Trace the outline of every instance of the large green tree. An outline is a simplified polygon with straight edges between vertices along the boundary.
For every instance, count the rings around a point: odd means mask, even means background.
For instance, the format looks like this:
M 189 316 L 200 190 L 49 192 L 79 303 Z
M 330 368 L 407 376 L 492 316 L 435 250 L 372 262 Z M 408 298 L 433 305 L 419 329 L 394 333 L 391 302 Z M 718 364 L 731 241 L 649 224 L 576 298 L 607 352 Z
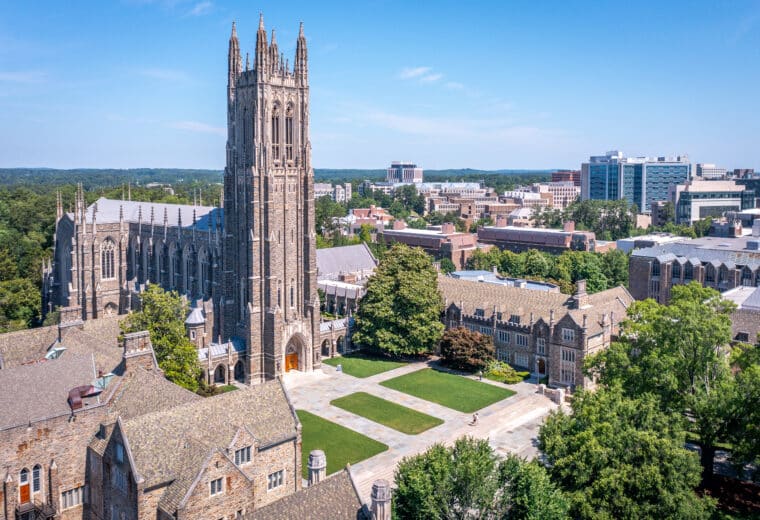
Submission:
M 455 441 L 451 448 L 437 443 L 422 454 L 402 459 L 395 472 L 396 488 L 393 499 L 393 517 L 413 520 L 444 519 L 504 519 L 559 520 L 567 518 L 568 503 L 564 496 L 550 480 L 544 467 L 536 462 L 526 462 L 513 455 L 503 458 L 499 457 L 490 446 L 487 440 L 463 437 Z
M 650 299 L 635 303 L 628 309 L 628 318 L 621 325 L 621 337 L 611 348 L 590 359 L 589 370 L 597 375 L 601 384 L 607 386 L 620 385 L 628 396 L 651 394 L 658 396 L 663 411 L 679 413 L 700 444 L 704 480 L 710 479 L 713 474 L 713 461 L 717 443 L 741 435 L 740 418 L 750 414 L 751 398 L 742 400 L 741 394 L 752 396 L 757 390 L 745 385 L 758 384 L 751 371 L 741 377 L 745 387 L 741 389 L 737 386 L 737 374 L 744 372 L 738 367 L 732 370 L 730 352 L 732 303 L 723 299 L 717 291 L 694 283 L 672 287 L 670 305 L 661 305 Z
M 441 361 L 446 365 L 455 369 L 467 371 L 485 370 L 494 359 L 495 351 L 491 336 L 472 331 L 464 327 L 458 327 L 444 331 L 440 344 Z
M 365 296 L 361 299 L 356 317 L 353 341 L 362 346 L 394 355 L 411 355 L 431 352 L 440 340 L 444 327 L 440 320 L 443 303 L 437 284 L 437 273 L 432 264 L 431 257 L 419 248 L 411 248 L 402 244 L 394 244 L 385 254 L 378 267 L 374 276 L 369 279 Z
M 627 399 L 619 388 L 599 390 L 595 393 L 581 392 L 573 399 L 571 415 L 558 411 L 551 414 L 539 432 L 539 447 L 543 454 L 554 482 L 570 496 L 573 518 L 590 519 L 622 519 L 661 518 L 696 519 L 711 517 L 712 503 L 698 497 L 694 491 L 700 480 L 698 456 L 685 448 L 685 435 L 679 417 L 661 411 L 657 398 L 649 394 L 637 399 Z
M 152 284 L 141 294 L 142 310 L 131 313 L 121 324 L 122 333 L 127 333 L 148 330 L 159 366 L 164 372 L 167 379 L 191 391 L 198 391 L 201 370 L 196 348 L 186 335 L 184 321 L 188 311 L 187 304 L 176 292 L 163 290 L 160 286 Z

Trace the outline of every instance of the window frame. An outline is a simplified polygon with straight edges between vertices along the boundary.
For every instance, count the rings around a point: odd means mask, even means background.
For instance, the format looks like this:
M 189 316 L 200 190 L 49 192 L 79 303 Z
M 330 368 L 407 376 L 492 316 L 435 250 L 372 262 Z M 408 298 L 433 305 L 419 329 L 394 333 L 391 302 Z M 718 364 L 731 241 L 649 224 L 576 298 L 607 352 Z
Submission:
M 219 478 L 211 480 L 209 483 L 210 496 L 216 496 L 224 493 L 224 477 L 219 477 Z

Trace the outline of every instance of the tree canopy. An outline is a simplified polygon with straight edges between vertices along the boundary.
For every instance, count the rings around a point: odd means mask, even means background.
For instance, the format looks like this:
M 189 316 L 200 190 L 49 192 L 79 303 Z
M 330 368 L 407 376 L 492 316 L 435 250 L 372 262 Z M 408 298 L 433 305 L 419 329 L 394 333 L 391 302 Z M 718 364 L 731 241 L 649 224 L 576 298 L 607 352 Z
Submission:
M 668 518 L 691 519 L 710 518 L 712 503 L 697 496 L 694 490 L 700 479 L 698 456 L 684 447 L 685 435 L 679 418 L 660 410 L 657 398 L 649 394 L 633 399 L 625 397 L 619 388 L 577 393 L 572 404 L 572 415 L 557 410 L 549 416 L 539 434 L 539 448 L 543 453 L 553 481 L 569 495 L 572 517 L 584 519 L 611 519 Z
M 176 384 L 192 391 L 198 390 L 201 371 L 195 346 L 186 335 L 184 321 L 188 311 L 187 305 L 177 292 L 163 290 L 159 285 L 151 284 L 141 295 L 143 309 L 130 314 L 120 325 L 123 333 L 127 333 L 148 330 L 159 366 L 167 378 Z
M 419 248 L 413 248 L 397 243 L 388 250 L 379 264 L 373 277 L 369 278 L 365 296 L 361 299 L 355 320 L 354 342 L 368 348 L 394 355 L 412 355 L 432 352 L 445 328 L 439 319 L 444 306 L 437 284 L 437 272 L 433 267 L 431 257 Z
M 404 458 L 399 464 L 395 473 L 396 488 L 393 499 L 394 517 L 413 520 L 444 519 L 505 519 L 560 520 L 567 517 L 568 501 L 550 480 L 546 470 L 538 462 L 526 462 L 513 455 L 502 458 L 495 453 L 486 440 L 462 437 L 451 447 L 435 444 L 422 454 Z
M 443 335 L 440 344 L 441 362 L 454 369 L 473 372 L 477 370 L 485 370 L 494 358 L 495 352 L 492 337 L 461 327 L 446 330 Z

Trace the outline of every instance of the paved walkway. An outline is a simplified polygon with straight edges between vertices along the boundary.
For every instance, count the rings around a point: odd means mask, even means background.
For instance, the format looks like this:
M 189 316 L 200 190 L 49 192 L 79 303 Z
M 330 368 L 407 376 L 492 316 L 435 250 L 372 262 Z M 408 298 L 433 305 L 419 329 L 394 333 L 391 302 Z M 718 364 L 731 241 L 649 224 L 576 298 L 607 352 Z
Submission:
M 497 452 L 504 454 L 511 452 L 530 459 L 536 454 L 535 441 L 538 428 L 549 411 L 557 406 L 544 396 L 538 395 L 534 384 L 520 383 L 509 387 L 518 394 L 480 410 L 478 426 L 469 426 L 470 415 L 379 385 L 380 382 L 428 367 L 429 363 L 415 362 L 399 368 L 362 379 L 338 372 L 334 367 L 323 365 L 322 370 L 304 374 L 289 372 L 283 379 L 294 406 L 298 409 L 303 409 L 368 436 L 390 446 L 388 450 L 352 466 L 352 472 L 364 500 L 369 502 L 372 481 L 383 477 L 392 482 L 396 465 L 403 457 L 420 453 L 436 442 L 450 443 L 465 434 L 488 439 Z M 444 420 L 444 424 L 417 435 L 407 435 L 331 405 L 331 400 L 360 390 Z M 484 379 L 482 382 L 503 386 Z

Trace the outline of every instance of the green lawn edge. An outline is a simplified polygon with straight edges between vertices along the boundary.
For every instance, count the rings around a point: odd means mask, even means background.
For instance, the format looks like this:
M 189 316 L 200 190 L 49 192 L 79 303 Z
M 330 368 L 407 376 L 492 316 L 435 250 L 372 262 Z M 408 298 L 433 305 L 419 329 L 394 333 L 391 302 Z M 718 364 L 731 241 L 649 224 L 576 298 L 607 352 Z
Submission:
M 330 404 L 398 431 L 410 435 L 416 435 L 445 423 L 441 419 L 423 413 L 387 400 L 365 392 L 356 392 L 333 400 Z
M 517 394 L 512 390 L 506 388 L 472 380 L 461 376 L 428 368 L 420 370 L 381 382 L 380 385 L 465 413 L 471 413 Z
M 295 410 L 302 425 L 302 474 L 304 478 L 308 478 L 308 457 L 310 452 L 316 449 L 324 451 L 327 459 L 327 475 L 331 474 L 341 470 L 348 464 L 355 464 L 387 450 L 388 446 L 362 434 L 304 410 Z
M 383 359 L 360 353 L 354 353 L 332 358 L 328 358 L 321 360 L 326 364 L 334 367 L 341 363 L 343 373 L 359 378 L 365 378 L 395 369 L 407 365 L 407 362 Z

